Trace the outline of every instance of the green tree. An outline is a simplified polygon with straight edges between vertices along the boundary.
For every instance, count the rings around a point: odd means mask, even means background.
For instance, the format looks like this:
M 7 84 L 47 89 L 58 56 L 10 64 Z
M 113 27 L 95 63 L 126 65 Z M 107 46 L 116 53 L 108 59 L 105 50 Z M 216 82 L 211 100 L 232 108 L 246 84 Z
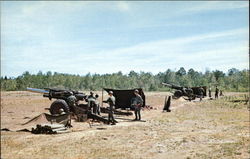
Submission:
M 216 81 L 220 80 L 218 79 L 225 76 L 225 75 L 222 71 L 216 70 L 213 72 L 216 80 Z
M 186 75 L 186 71 L 182 66 L 176 73 L 176 75 L 181 76 L 182 76 Z

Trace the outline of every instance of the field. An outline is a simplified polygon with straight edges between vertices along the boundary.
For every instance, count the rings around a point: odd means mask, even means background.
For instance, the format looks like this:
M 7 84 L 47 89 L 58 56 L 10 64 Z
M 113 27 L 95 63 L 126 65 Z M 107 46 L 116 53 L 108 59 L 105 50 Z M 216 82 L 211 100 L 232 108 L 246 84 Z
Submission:
M 129 120 L 134 118 L 133 116 L 125 117 L 117 116 L 119 123 L 114 126 L 97 123 L 88 124 L 90 123 L 73 122 L 73 127 L 70 133 L 51 135 L 36 135 L 26 132 L 17 132 L 1 131 L 1 159 L 95 159 L 112 159 L 116 158 L 135 159 L 140 159 L 195 158 L 239 158 L 246 159 L 250 157 L 249 118 L 249 106 L 243 102 L 238 102 L 234 103 L 229 101 L 235 99 L 240 99 L 244 97 L 244 93 L 226 93 L 225 96 L 217 100 L 212 100 L 204 99 L 202 102 L 196 101 L 189 102 L 181 99 L 171 101 L 171 112 L 162 112 L 165 96 L 170 94 L 167 92 L 146 92 L 147 104 L 155 108 L 152 110 L 146 110 L 142 111 L 142 119 L 147 122 L 137 122 Z M 48 108 L 51 102 L 47 98 L 43 98 L 41 94 L 37 94 L 26 92 L 1 92 L 1 128 L 14 128 L 34 117 L 44 112 L 49 112 L 44 108 Z

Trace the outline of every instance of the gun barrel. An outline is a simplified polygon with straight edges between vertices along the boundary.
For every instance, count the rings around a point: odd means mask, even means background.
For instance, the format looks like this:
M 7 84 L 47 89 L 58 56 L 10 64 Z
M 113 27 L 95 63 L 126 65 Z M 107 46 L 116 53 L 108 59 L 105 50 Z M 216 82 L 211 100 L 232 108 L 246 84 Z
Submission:
M 161 83 L 164 85 L 170 88 L 179 90 L 183 88 L 181 87 L 176 85 L 165 83 Z
M 42 93 L 49 94 L 49 91 L 43 89 L 31 88 L 27 87 L 26 90 L 31 92 L 38 93 Z
M 163 83 L 162 84 L 171 88 L 173 86 L 171 84 Z

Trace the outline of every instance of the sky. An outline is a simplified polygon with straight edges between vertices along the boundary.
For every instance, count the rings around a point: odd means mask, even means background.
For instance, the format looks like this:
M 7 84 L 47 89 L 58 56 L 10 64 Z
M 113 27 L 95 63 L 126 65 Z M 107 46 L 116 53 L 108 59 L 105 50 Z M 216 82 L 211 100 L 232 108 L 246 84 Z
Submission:
M 220 70 L 226 72 L 231 68 L 244 69 L 249 69 L 249 6 L 248 1 L 159 1 L 105 1 L 107 2 L 89 1 L 1 1 L 1 76 L 16 77 L 27 71 L 33 74 L 35 74 L 41 71 L 45 73 L 49 71 L 61 73 L 84 75 L 88 73 L 95 74 L 99 74 L 114 73 L 120 71 L 126 74 L 133 70 L 137 72 L 143 71 L 155 74 L 159 72 L 165 72 L 168 68 L 176 72 L 181 66 L 187 70 L 191 68 L 197 71 L 203 72 L 207 70 Z

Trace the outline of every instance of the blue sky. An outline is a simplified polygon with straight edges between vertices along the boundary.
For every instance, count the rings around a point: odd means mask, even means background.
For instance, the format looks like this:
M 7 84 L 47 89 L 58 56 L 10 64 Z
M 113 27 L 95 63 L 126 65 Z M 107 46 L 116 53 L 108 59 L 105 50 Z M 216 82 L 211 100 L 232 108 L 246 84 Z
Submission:
M 195 1 L 191 2 L 160 1 L 156 2 L 150 1 L 118 1 L 100 2 L 76 1 L 72 2 L 68 1 L 26 1 L 20 2 L 16 1 L 1 2 L 1 76 L 15 77 L 22 74 L 25 70 L 35 74 L 39 71 L 46 72 L 48 71 L 83 75 L 89 72 L 103 74 L 121 71 L 128 74 L 132 69 L 137 72 L 142 71 L 156 73 L 165 71 L 169 68 L 173 70 L 178 70 L 181 66 L 187 70 L 193 68 L 198 71 L 213 70 L 218 69 L 226 72 L 229 68 L 247 69 L 249 64 L 248 58 L 249 30 L 249 6 L 248 1 Z

